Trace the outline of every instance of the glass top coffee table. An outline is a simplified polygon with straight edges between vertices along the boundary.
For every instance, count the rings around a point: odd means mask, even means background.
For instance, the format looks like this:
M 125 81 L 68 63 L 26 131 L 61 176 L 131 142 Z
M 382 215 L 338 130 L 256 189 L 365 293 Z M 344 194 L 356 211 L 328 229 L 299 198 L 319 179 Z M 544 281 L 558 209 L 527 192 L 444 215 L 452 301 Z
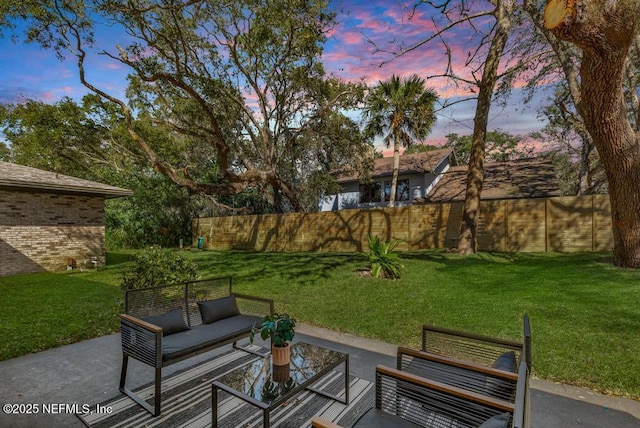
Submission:
M 237 368 L 219 378 L 212 383 L 212 427 L 218 427 L 218 390 L 222 390 L 245 401 L 263 410 L 263 423 L 265 428 L 270 426 L 270 412 L 303 390 L 307 389 L 345 404 L 349 404 L 349 355 L 344 353 L 305 343 L 296 343 L 291 346 L 291 363 L 287 366 L 272 366 L 270 355 L 248 364 Z M 310 387 L 316 382 L 343 363 L 344 363 L 344 385 L 345 389 L 344 398 Z

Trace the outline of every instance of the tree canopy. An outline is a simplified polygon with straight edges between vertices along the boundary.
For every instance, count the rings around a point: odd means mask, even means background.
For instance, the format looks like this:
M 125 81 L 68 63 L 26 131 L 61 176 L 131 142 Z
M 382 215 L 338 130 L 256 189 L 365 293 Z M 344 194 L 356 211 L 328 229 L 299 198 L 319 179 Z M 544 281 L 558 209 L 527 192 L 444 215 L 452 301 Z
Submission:
M 327 172 L 341 166 L 354 166 L 353 155 L 368 151 L 369 144 L 344 115 L 344 111 L 357 106 L 364 94 L 363 85 L 346 83 L 325 75 L 320 59 L 327 34 L 335 24 L 335 15 L 328 10 L 326 0 L 303 2 L 295 0 L 235 2 L 210 2 L 203 0 L 176 2 L 171 0 L 124 2 L 103 0 L 94 2 L 31 1 L 19 4 L 3 3 L 5 26 L 22 19 L 28 22 L 26 40 L 54 50 L 60 55 L 74 55 L 77 59 L 80 81 L 91 91 L 117 105 L 131 138 L 152 167 L 192 193 L 214 194 L 217 202 L 250 189 L 260 189 L 276 210 L 309 210 L 318 205 L 303 201 L 305 189 L 296 187 L 302 180 L 300 166 L 325 177 L 315 181 L 320 186 L 332 184 Z M 126 99 L 88 80 L 89 57 L 97 55 L 127 67 L 130 73 Z M 125 29 L 130 42 L 111 47 L 94 37 L 95 21 Z M 196 153 L 206 161 L 194 166 L 192 156 L 166 157 L 168 148 L 183 153 Z M 325 139 L 327 129 L 335 133 L 339 128 L 343 141 Z M 158 145 L 154 131 L 160 128 L 164 140 Z M 142 120 L 150 125 L 144 129 L 138 127 Z M 208 165 L 208 171 L 196 170 Z
M 500 130 L 488 131 L 486 135 L 485 160 L 488 161 L 498 162 L 529 157 L 533 155 L 533 148 L 523 143 L 523 138 Z M 453 148 L 460 163 L 467 164 L 470 158 L 472 150 L 472 135 L 459 135 L 455 133 L 451 133 L 446 136 L 447 139 L 446 146 Z

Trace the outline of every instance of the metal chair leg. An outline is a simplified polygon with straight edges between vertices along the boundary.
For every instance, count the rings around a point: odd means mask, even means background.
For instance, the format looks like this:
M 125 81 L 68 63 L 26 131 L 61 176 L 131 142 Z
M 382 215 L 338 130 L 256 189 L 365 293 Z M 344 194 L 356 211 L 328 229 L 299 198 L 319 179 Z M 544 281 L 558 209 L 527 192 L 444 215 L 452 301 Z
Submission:
M 139 396 L 126 387 L 126 377 L 128 365 L 128 356 L 123 354 L 123 358 L 119 389 L 120 391 L 129 397 L 154 416 L 160 415 L 161 411 L 161 376 L 162 370 L 160 367 L 153 369 L 155 370 L 154 383 L 154 405 L 153 407 Z

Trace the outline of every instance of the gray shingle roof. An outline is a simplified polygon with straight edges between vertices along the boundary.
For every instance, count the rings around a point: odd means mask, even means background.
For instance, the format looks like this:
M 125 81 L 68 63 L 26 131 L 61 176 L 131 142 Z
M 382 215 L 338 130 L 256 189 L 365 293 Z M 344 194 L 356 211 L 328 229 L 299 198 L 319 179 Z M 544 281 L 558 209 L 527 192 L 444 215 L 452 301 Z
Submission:
M 409 174 L 429 172 L 434 170 L 446 157 L 450 155 L 453 149 L 447 148 L 427 152 L 404 155 L 400 155 L 399 174 Z M 371 178 L 376 178 L 388 176 L 392 176 L 393 172 L 393 157 L 378 158 L 374 160 L 374 167 L 371 173 Z M 359 181 L 360 177 L 356 173 L 346 174 L 340 174 L 339 172 L 337 181 L 340 183 Z
M 129 190 L 96 182 L 16 164 L 0 161 L 0 189 L 21 189 L 33 191 L 42 191 L 67 194 L 80 194 L 101 195 L 108 198 L 113 197 L 129 196 L 134 193 Z
M 490 163 L 484 164 L 484 175 L 481 199 L 486 200 L 499 199 L 551 197 L 561 195 L 554 167 L 550 159 L 543 157 L 514 160 L 505 162 Z M 414 203 L 462 201 L 465 199 L 467 175 L 468 166 L 455 166 L 445 172 L 426 198 L 417 198 Z

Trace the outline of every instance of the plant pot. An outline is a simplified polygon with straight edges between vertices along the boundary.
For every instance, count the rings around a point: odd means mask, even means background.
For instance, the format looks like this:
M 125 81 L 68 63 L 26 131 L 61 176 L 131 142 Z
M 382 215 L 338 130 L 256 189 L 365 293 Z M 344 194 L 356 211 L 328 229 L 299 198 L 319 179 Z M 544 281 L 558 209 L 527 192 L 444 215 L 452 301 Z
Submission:
M 276 383 L 286 383 L 290 378 L 290 363 L 285 365 L 274 365 L 272 373 L 273 379 Z
M 290 364 L 290 355 L 291 357 L 290 348 L 290 344 L 286 343 L 285 347 L 280 347 L 272 346 L 272 362 L 274 366 L 282 366 Z

